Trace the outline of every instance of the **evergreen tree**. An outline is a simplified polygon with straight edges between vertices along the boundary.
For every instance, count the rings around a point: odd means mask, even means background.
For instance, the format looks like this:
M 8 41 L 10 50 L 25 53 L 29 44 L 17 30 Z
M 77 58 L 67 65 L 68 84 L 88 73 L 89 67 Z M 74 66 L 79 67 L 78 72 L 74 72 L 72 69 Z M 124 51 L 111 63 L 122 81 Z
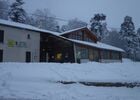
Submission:
M 106 20 L 106 16 L 103 14 L 95 14 L 93 18 L 92 17 L 90 21 L 91 25 L 91 28 L 90 28 L 93 33 L 97 36 L 98 40 L 100 40 L 100 41 L 108 34 L 107 25 L 105 21 Z
M 108 34 L 105 38 L 102 39 L 102 42 L 110 45 L 124 49 L 125 49 L 125 46 L 126 44 L 124 40 L 120 39 L 119 35 L 119 31 L 121 31 L 114 28 L 110 28 Z
M 137 33 L 140 37 L 140 28 L 138 28 Z
M 24 4 L 23 0 L 17 0 L 10 6 L 9 17 L 12 21 L 21 23 L 25 23 L 26 19 L 26 13 L 22 6 Z
M 120 35 L 121 39 L 125 40 L 126 42 L 126 46 L 125 50 L 127 54 L 128 57 L 134 59 L 135 61 L 135 57 L 138 50 L 139 52 L 138 36 L 136 32 L 135 33 L 135 28 L 134 24 L 132 20 L 132 17 L 128 16 L 127 15 L 124 19 L 124 21 L 121 25 Z

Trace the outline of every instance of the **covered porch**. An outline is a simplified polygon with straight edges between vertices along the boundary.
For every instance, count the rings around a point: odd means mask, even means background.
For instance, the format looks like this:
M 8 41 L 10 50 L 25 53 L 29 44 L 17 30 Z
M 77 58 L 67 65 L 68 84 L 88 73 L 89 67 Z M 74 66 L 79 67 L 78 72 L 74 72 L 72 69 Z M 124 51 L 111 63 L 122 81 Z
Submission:
M 57 62 L 61 63 L 68 62 L 72 63 L 75 62 L 74 53 L 74 51 L 73 42 L 69 41 L 64 38 L 50 34 L 41 33 L 40 38 L 41 36 L 40 45 L 40 62 Z

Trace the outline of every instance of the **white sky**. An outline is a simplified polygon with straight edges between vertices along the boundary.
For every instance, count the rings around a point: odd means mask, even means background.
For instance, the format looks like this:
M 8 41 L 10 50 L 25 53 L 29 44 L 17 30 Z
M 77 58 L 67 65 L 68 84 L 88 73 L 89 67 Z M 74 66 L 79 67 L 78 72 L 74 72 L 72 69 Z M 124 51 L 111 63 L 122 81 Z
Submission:
M 89 22 L 90 18 L 94 16 L 95 13 L 103 13 L 107 15 L 107 22 L 109 27 L 121 28 L 120 27 L 120 25 L 123 21 L 124 16 L 128 15 L 133 17 L 133 21 L 134 21 L 136 27 L 140 27 L 140 0 L 24 0 L 25 4 L 25 9 L 29 11 L 27 12 L 31 12 L 35 10 L 35 9 L 39 9 L 48 8 L 51 12 L 53 14 L 57 17 L 65 19 L 71 19 L 76 17 L 84 21 Z

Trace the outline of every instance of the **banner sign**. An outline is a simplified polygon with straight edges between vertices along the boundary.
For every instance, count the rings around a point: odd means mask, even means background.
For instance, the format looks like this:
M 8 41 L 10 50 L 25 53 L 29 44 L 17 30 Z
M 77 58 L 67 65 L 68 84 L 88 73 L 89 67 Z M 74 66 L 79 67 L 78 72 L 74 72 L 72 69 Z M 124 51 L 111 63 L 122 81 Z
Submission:
M 12 40 L 8 40 L 7 42 L 7 46 L 10 47 L 16 47 L 23 48 L 27 48 L 27 43 L 25 42 Z

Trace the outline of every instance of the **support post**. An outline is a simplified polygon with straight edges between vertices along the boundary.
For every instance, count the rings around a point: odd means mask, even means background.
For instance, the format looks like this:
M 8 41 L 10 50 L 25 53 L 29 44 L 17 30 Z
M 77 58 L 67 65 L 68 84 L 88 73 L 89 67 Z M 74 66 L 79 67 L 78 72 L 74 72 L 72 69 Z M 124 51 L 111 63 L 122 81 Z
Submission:
M 75 63 L 77 63 L 77 59 L 76 52 L 76 48 L 75 43 L 73 44 L 74 48 L 74 55 Z

